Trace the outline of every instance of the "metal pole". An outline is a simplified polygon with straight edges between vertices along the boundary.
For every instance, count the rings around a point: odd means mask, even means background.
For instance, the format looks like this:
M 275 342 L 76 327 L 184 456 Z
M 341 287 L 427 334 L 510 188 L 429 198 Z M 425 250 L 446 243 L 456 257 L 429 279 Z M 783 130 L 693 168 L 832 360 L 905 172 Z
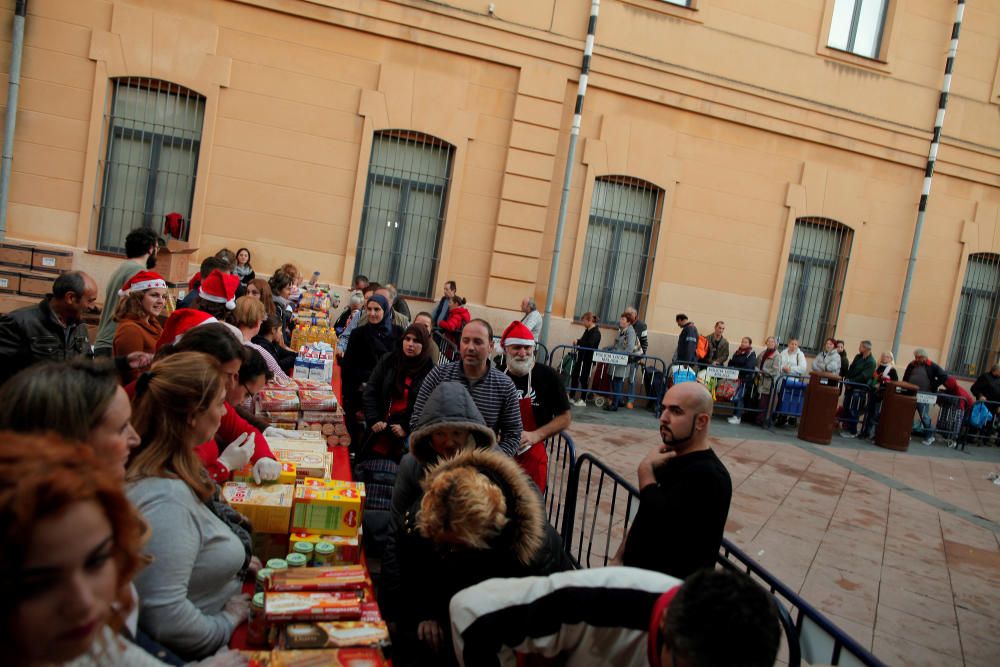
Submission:
M 17 0 L 14 14 L 7 105 L 4 122 L 4 134 L 2 150 L 2 163 L 0 163 L 0 242 L 6 238 L 7 211 L 15 129 L 22 57 L 25 20 L 26 16 L 27 0 Z
M 914 233 L 892 346 L 893 355 L 898 356 L 909 299 L 921 236 L 925 218 L 927 201 L 931 190 L 932 179 L 936 162 L 951 83 L 954 60 L 957 50 L 961 25 L 964 13 L 965 0 L 957 0 L 957 5 L 943 81 L 931 144 L 929 150 Z
M 572 176 L 574 167 L 576 148 L 581 125 L 583 104 L 587 86 L 599 10 L 600 0 L 592 0 L 591 9 L 580 74 L 573 120 L 570 132 L 570 137 L 556 231 L 553 248 L 553 252 L 540 340 L 546 346 L 558 274 L 560 254 L 565 225 Z

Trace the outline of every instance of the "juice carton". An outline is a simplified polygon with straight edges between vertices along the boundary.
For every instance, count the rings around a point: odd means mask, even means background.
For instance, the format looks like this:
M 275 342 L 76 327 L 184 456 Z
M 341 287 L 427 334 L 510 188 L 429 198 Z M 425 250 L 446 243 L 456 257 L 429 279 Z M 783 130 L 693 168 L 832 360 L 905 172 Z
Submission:
M 361 523 L 363 492 L 352 484 L 348 486 L 334 486 L 328 487 L 305 483 L 296 487 L 292 517 L 292 525 L 294 532 L 300 532 L 335 535 L 356 536 Z

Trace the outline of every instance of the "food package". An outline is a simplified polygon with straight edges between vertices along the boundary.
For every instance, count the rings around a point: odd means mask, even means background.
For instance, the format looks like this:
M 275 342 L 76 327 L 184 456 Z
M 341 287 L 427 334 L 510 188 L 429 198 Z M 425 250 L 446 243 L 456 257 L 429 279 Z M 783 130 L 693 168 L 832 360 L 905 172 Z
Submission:
M 293 423 L 297 421 L 300 413 L 297 411 L 261 411 L 257 414 L 263 418 L 268 420 L 273 424 L 277 422 L 286 423 Z
M 359 621 L 347 621 L 296 623 L 288 624 L 283 630 L 279 642 L 282 647 L 288 649 L 315 649 L 366 646 L 378 647 L 384 649 L 389 646 L 389 634 L 385 623 L 381 617 L 377 605 L 372 602 L 363 602 L 362 607 L 362 615 Z
M 295 465 L 298 479 L 309 477 L 320 477 L 329 476 L 329 471 L 331 467 L 331 455 L 325 451 L 326 445 L 322 440 L 318 442 L 324 450 L 323 453 L 307 452 L 296 449 L 275 448 L 272 444 L 272 451 L 279 461 L 283 463 L 291 463 Z
M 328 412 L 336 412 L 338 408 L 338 402 L 336 396 L 332 391 L 314 390 L 301 390 L 298 392 L 299 400 L 300 410 L 305 411 Z
M 275 448 L 286 450 L 299 451 L 305 453 L 311 453 L 320 454 L 326 451 L 322 435 L 317 433 L 313 434 L 301 431 L 294 431 L 300 438 L 274 437 L 267 437 L 268 442 L 271 446 L 272 452 Z
M 293 390 L 273 389 L 264 389 L 257 393 L 257 402 L 258 410 L 262 412 L 293 411 L 298 411 L 299 407 L 299 400 L 297 392 Z
M 388 664 L 378 648 L 364 647 L 347 648 L 312 650 L 284 650 L 276 649 L 272 652 L 269 667 L 384 667 Z
M 248 667 L 270 667 L 271 663 L 271 651 L 240 651 L 239 653 L 246 658 Z
M 324 412 L 303 410 L 299 415 L 299 419 L 308 422 L 312 422 L 329 423 L 342 426 L 344 425 L 344 414 L 342 411 L 332 412 Z
M 356 591 L 336 592 L 276 592 L 268 591 L 265 595 L 265 618 L 269 622 L 300 620 L 359 620 L 361 616 L 361 601 Z M 296 568 L 302 570 L 308 570 L 308 568 Z
M 296 542 L 308 542 L 315 545 L 320 542 L 326 542 L 334 546 L 334 551 L 331 564 L 356 564 L 360 562 L 361 551 L 360 546 L 360 530 L 358 536 L 325 535 L 300 532 L 294 532 L 289 535 L 289 551 L 293 549 Z
M 370 585 L 365 567 L 359 564 L 354 565 L 343 565 L 297 568 L 273 572 L 268 591 L 284 592 L 299 591 L 361 591 Z
M 281 471 L 277 480 L 265 481 L 264 484 L 269 484 L 273 483 L 294 485 L 297 479 L 297 470 L 294 462 L 280 461 Z M 253 474 L 253 464 L 248 464 L 247 466 L 233 473 L 232 480 L 234 482 L 254 483 Z
M 361 523 L 363 492 L 363 485 L 344 482 L 344 486 L 328 486 L 312 485 L 307 482 L 296 487 L 292 518 L 292 526 L 295 532 L 301 532 L 331 535 L 356 536 Z
M 289 522 L 295 486 L 287 484 L 273 484 L 264 486 L 235 482 L 227 482 L 223 488 L 223 496 L 234 508 L 250 520 L 255 532 L 287 534 L 289 530 Z

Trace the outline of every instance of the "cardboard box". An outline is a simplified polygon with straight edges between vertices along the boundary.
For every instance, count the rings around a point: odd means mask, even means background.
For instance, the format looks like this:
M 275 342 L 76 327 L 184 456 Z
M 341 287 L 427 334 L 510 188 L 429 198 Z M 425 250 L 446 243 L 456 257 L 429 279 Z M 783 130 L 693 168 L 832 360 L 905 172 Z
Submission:
M 361 600 L 355 591 L 339 592 L 276 592 L 268 591 L 265 595 L 265 618 L 270 622 L 301 620 L 319 620 L 323 621 L 346 620 L 359 620 L 361 616 Z
M 292 526 L 295 532 L 301 532 L 334 535 L 356 536 L 361 523 L 363 490 L 348 482 L 349 486 L 329 486 L 311 485 L 307 483 L 296 486 L 292 517 Z
M 232 506 L 251 521 L 255 532 L 287 534 L 289 530 L 289 521 L 295 486 L 286 484 L 273 484 L 264 486 L 235 482 L 227 482 L 223 488 L 223 495 Z
M 360 550 L 361 533 L 359 529 L 359 534 L 355 536 L 325 535 L 297 532 L 292 532 L 289 536 L 289 552 L 293 549 L 296 542 L 308 542 L 315 545 L 320 542 L 326 542 L 334 546 L 334 551 L 331 564 L 356 564 L 360 562 L 361 548 Z
M 264 389 L 257 394 L 257 402 L 258 410 L 266 412 L 287 411 L 297 411 L 299 407 L 299 400 L 297 392 L 293 390 Z
M 31 267 L 32 263 L 32 254 L 33 248 L 22 244 L 6 243 L 0 243 L 0 265 L 27 269 Z
M 52 287 L 55 279 L 55 275 L 40 275 L 36 274 L 22 273 L 20 276 L 20 282 L 19 293 L 26 296 L 39 297 L 43 297 L 52 292 Z
M 277 480 L 266 481 L 262 484 L 277 484 L 294 485 L 297 480 L 297 472 L 295 462 L 280 462 L 282 469 Z M 251 464 L 233 473 L 232 482 L 241 482 L 249 484 L 255 484 L 253 477 L 253 465 Z
M 16 272 L 8 270 L 0 269 L 0 293 L 16 294 L 20 288 L 20 274 Z
M 33 270 L 38 271 L 59 274 L 72 269 L 73 260 L 73 252 L 68 250 L 59 250 L 39 247 L 35 247 L 32 252 L 31 266 Z
M 292 568 L 282 571 L 276 571 L 272 575 L 268 591 L 284 592 L 301 591 L 364 591 L 369 585 L 369 579 L 364 565 L 343 565 L 299 568 Z
M 255 530 L 252 536 L 252 546 L 253 554 L 259 558 L 263 564 L 273 558 L 284 559 L 291 551 L 288 535 L 272 533 L 263 533 Z
M 280 646 L 286 649 L 314 649 L 370 646 L 385 649 L 389 646 L 389 636 L 386 624 L 381 617 L 377 605 L 372 602 L 363 602 L 362 607 L 362 614 L 359 621 L 345 621 L 298 623 L 288 624 L 282 631 L 279 641 Z
M 282 650 L 276 649 L 272 652 L 269 667 L 383 667 L 387 664 L 379 648 L 350 648 L 307 650 Z
M 299 450 L 279 448 L 272 445 L 272 452 L 281 463 L 291 463 L 295 465 L 298 479 L 302 479 L 306 477 L 322 477 L 329 474 L 328 470 L 331 465 L 331 455 L 325 451 L 326 442 L 320 442 L 324 450 L 322 453 L 304 452 Z

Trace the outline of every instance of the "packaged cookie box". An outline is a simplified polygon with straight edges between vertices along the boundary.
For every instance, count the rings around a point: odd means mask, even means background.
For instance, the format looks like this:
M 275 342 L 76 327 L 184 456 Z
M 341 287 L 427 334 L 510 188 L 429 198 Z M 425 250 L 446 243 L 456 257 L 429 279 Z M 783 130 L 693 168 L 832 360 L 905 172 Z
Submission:
M 386 624 L 381 617 L 377 605 L 372 602 L 363 602 L 362 607 L 362 615 L 358 621 L 348 621 L 293 623 L 286 625 L 282 630 L 279 643 L 283 649 L 315 649 L 366 646 L 377 647 L 384 650 L 389 647 L 389 636 Z
M 297 392 L 293 390 L 275 389 L 265 389 L 260 391 L 257 395 L 256 403 L 259 411 L 264 412 L 285 412 L 298 411 L 299 407 L 299 398 Z
M 321 441 L 320 443 L 324 451 L 320 453 L 309 452 L 293 449 L 276 448 L 272 444 L 272 451 L 279 461 L 285 463 L 291 463 L 295 465 L 297 474 L 297 480 L 301 480 L 307 477 L 315 477 L 322 478 L 329 477 L 332 464 L 332 457 L 326 450 L 326 443 Z
M 301 390 L 298 392 L 299 400 L 299 409 L 303 411 L 320 412 L 336 412 L 338 408 L 338 402 L 336 396 L 332 391 L 315 390 Z
M 276 571 L 271 575 L 268 591 L 284 592 L 303 591 L 362 591 L 369 587 L 370 583 L 365 567 L 359 564 L 298 568 Z
M 361 600 L 356 591 L 326 592 L 279 592 L 267 591 L 265 595 L 265 617 L 268 622 L 307 620 L 331 621 L 336 620 L 359 620 L 361 616 Z
M 288 533 L 290 516 L 295 486 L 287 484 L 274 484 L 262 486 L 237 482 L 227 482 L 223 487 L 223 495 L 229 504 L 251 521 L 255 532 L 284 534 Z
M 379 649 L 369 647 L 322 649 L 318 650 L 284 650 L 276 649 L 272 651 L 269 667 L 384 667 L 388 664 Z
M 331 564 L 356 564 L 360 562 L 361 551 L 360 546 L 360 540 L 361 530 L 357 536 L 325 535 L 297 532 L 292 532 L 289 536 L 289 550 L 293 549 L 296 542 L 308 542 L 315 545 L 322 541 L 331 544 L 334 548 Z

